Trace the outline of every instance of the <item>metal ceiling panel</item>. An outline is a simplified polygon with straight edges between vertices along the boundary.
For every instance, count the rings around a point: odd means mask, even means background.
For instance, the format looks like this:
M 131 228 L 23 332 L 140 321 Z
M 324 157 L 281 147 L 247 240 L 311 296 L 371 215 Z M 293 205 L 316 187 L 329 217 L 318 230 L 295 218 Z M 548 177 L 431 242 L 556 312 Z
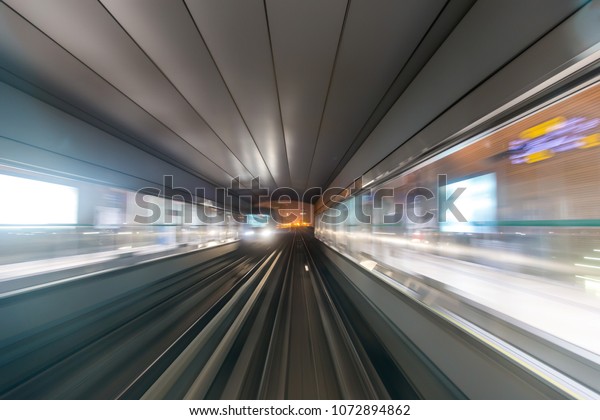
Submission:
M 254 176 L 259 176 L 269 186 L 274 187 L 274 181 L 230 94 L 184 3 L 180 2 L 166 2 L 162 0 L 138 0 L 134 1 L 102 0 L 103 4 L 176 87 L 250 172 Z
M 500 1 L 478 1 L 425 66 L 336 178 L 331 185 L 342 186 L 349 185 L 355 178 L 360 176 L 417 133 L 472 89 L 527 49 L 542 36 L 583 5 L 586 0 L 530 0 L 526 2 L 515 0 Z M 428 139 L 432 144 L 444 139 Z M 405 156 L 399 161 L 416 156 Z M 477 115 L 478 109 L 474 109 L 472 114 Z
M 415 50 L 375 109 L 350 146 L 346 151 L 344 156 L 335 169 L 330 175 L 325 185 L 329 185 L 331 181 L 335 178 L 390 109 L 423 67 L 435 53 L 477 0 L 453 0 L 446 3 L 446 4 Z
M 277 89 L 274 73 L 269 34 L 263 0 L 188 0 L 186 3 L 243 117 L 277 184 L 281 186 L 290 186 L 289 168 L 283 134 Z
M 406 62 L 445 3 L 443 0 L 407 0 L 403 1 L 387 0 L 353 0 L 350 5 L 335 66 L 333 78 L 318 139 L 309 179 L 310 186 L 320 186 L 324 184 L 376 106 Z
M 41 32 L 4 4 L 0 4 L 0 67 L 22 79 L 30 82 L 57 98 L 105 122 L 125 134 L 138 140 L 142 140 L 148 145 L 155 155 L 166 155 L 178 161 L 178 166 L 219 184 L 229 182 L 230 176 L 129 99 Z M 94 154 L 87 159 L 110 168 L 110 162 L 98 162 L 99 154 Z M 26 142 L 44 142 L 43 138 L 19 139 Z M 71 156 L 76 154 L 75 150 L 64 150 L 60 152 Z M 113 159 L 128 158 L 116 155 Z
M 41 2 L 34 0 L 10 0 L 6 2 L 15 10 L 122 92 L 166 125 L 229 174 L 235 176 L 239 175 L 242 180 L 249 181 L 251 175 L 184 98 L 126 33 L 99 2 L 88 0 L 55 0 L 51 2 Z
M 347 0 L 324 1 L 320 0 L 267 0 L 267 12 L 272 43 L 286 145 L 291 176 L 291 186 L 301 192 L 308 182 L 309 164 L 312 159 L 320 123 L 347 4 Z

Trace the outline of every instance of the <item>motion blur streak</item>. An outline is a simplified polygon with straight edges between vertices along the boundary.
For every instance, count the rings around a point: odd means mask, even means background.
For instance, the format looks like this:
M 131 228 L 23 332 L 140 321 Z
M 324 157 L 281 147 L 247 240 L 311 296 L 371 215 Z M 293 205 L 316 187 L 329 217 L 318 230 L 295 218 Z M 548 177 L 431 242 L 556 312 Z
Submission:
M 327 224 L 317 216 L 316 235 L 320 240 L 369 269 L 421 294 L 428 288 L 439 290 L 458 299 L 462 304 L 453 306 L 442 299 L 434 300 L 435 305 L 451 310 L 477 325 L 485 327 L 490 318 L 499 319 L 596 363 L 600 360 L 600 276 L 597 251 L 600 246 L 600 196 L 599 192 L 600 148 L 597 140 L 600 132 L 600 84 L 596 83 L 479 138 L 465 143 L 379 185 L 370 185 L 371 191 L 381 188 L 393 189 L 395 197 L 404 197 L 413 187 L 426 187 L 435 191 L 437 174 L 448 175 L 447 196 L 460 186 L 467 189 L 454 203 L 467 219 L 466 223 L 457 222 L 448 211 L 445 223 L 436 218 L 423 225 L 404 219 L 398 224 L 383 224 L 383 216 L 393 214 L 396 204 L 411 205 L 396 198 L 384 198 L 382 209 L 373 208 L 373 196 L 367 191 L 362 198 L 363 213 L 372 216 L 372 224 L 359 223 L 352 215 L 342 224 Z M 511 333 L 499 329 L 496 333 L 509 343 L 515 340 Z M 468 307 L 486 311 L 487 318 L 477 318 Z M 429 210 L 423 202 L 415 202 L 417 214 Z M 351 210 L 354 206 L 355 196 L 344 203 Z

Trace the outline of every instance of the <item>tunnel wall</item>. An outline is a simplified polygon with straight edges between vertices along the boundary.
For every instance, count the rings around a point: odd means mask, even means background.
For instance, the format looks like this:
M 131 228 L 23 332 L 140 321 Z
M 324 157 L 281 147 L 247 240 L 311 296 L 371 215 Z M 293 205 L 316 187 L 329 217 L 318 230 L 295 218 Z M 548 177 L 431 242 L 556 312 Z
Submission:
M 202 187 L 206 188 L 206 198 L 214 200 L 214 185 L 148 153 L 94 126 L 76 118 L 6 84 L 0 83 L 0 163 L 22 166 L 33 169 L 37 168 L 80 179 L 99 180 L 103 183 L 134 190 L 149 187 L 161 187 L 164 175 L 173 175 L 177 187 L 184 187 L 191 191 Z

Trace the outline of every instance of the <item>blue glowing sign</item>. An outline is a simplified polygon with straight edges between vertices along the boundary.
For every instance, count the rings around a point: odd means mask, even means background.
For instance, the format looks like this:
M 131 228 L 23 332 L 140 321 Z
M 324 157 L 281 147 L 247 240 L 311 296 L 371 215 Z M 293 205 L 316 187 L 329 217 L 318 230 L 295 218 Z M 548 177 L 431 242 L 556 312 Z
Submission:
M 600 145 L 600 134 L 593 130 L 600 125 L 600 119 L 596 118 L 591 119 L 582 117 L 568 118 L 558 117 L 521 132 L 520 138 L 509 142 L 510 159 L 513 164 L 532 163 L 547 159 L 558 153 L 578 148 L 582 149 L 594 147 Z

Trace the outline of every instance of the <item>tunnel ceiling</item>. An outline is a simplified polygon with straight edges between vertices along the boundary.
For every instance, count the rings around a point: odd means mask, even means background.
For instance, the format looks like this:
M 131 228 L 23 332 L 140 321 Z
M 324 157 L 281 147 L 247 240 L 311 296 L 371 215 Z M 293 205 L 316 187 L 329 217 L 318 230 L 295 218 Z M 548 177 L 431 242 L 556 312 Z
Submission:
M 325 186 L 332 180 L 417 71 L 406 67 L 417 51 L 429 57 L 442 41 L 421 45 L 436 23 L 448 32 L 474 2 L 455 1 L 450 8 L 443 0 L 406 0 L 402 1 L 342 0 L 230 0 L 172 1 L 8 0 L 0 5 L 1 20 L 13 37 L 2 42 L 1 71 L 26 84 L 30 93 L 97 125 L 216 184 L 225 186 L 236 175 L 246 184 L 255 176 L 270 188 L 291 186 L 300 191 L 312 186 Z M 450 19 L 440 19 L 444 12 Z
M 412 137 L 587 2 L 583 0 L 479 1 L 472 0 L 135 0 L 0 0 L 0 79 L 183 170 L 216 185 L 227 186 L 237 176 L 248 187 L 251 179 L 259 176 L 264 187 L 293 187 L 301 193 L 309 187 L 347 186 Z M 128 174 L 134 174 L 144 162 L 137 162 Z

